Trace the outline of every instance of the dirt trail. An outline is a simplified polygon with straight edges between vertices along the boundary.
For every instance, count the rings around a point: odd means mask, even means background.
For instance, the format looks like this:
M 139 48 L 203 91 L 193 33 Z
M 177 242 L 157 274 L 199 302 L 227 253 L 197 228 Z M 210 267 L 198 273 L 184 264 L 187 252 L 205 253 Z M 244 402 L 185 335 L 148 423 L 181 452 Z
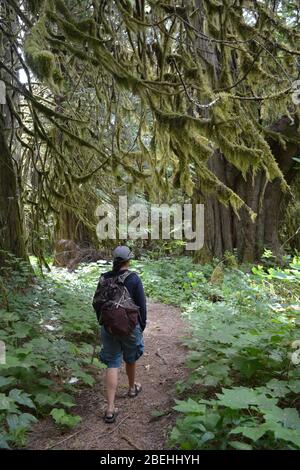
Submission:
M 180 337 L 184 335 L 184 324 L 178 308 L 148 301 L 148 324 L 144 334 L 145 346 L 145 352 L 143 356 L 137 363 L 137 380 L 143 384 L 143 391 L 136 399 L 126 398 L 127 386 L 124 364 L 121 370 L 116 405 L 120 410 L 115 424 L 109 425 L 105 424 L 102 418 L 106 403 L 104 395 L 103 378 L 102 370 L 98 382 L 92 389 L 84 390 L 77 396 L 77 405 L 72 412 L 81 416 L 83 421 L 74 429 L 63 435 L 53 423 L 50 417 L 36 424 L 29 436 L 28 449 L 92 449 L 115 450 L 134 449 L 155 450 L 167 448 L 166 438 L 169 430 L 175 422 L 175 416 L 172 410 L 175 394 L 175 383 L 186 375 L 184 364 L 186 351 L 180 342 Z M 153 410 L 165 411 L 165 415 L 158 418 L 153 418 Z

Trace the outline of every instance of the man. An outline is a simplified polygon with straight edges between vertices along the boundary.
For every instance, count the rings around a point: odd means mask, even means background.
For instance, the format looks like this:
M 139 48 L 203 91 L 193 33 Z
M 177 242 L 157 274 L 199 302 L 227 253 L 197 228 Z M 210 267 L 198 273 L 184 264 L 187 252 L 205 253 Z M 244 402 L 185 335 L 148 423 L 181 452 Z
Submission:
M 104 417 L 105 423 L 114 423 L 117 413 L 115 406 L 115 397 L 118 381 L 118 371 L 122 363 L 122 355 L 125 362 L 127 375 L 129 384 L 128 396 L 132 398 L 136 397 L 142 390 L 141 384 L 135 381 L 136 369 L 136 362 L 144 351 L 143 332 L 146 326 L 147 313 L 146 310 L 146 300 L 142 282 L 138 275 L 134 272 L 129 271 L 130 260 L 133 256 L 129 248 L 125 246 L 118 246 L 113 253 L 113 270 L 102 274 L 93 301 L 93 305 L 98 315 L 100 313 L 101 334 L 102 346 L 100 353 L 100 360 L 107 365 L 106 378 L 107 408 Z M 138 308 L 138 321 L 136 325 L 129 335 L 123 336 L 111 334 L 101 321 L 101 309 L 97 308 L 96 295 L 102 279 L 116 278 L 120 279 L 124 279 L 124 284 L 134 303 Z

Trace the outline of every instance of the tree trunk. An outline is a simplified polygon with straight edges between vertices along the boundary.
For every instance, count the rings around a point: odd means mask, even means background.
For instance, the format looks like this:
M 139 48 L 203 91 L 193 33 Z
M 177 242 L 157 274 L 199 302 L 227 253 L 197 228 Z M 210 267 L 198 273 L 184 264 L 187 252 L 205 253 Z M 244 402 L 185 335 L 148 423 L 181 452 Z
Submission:
M 19 198 L 19 194 L 14 162 L 20 158 L 20 149 L 17 144 L 15 134 L 16 132 L 14 118 L 11 114 L 9 107 L 4 96 L 2 96 L 2 104 L 0 104 L 0 251 L 0 266 L 3 266 L 7 257 L 5 252 L 10 252 L 20 258 L 27 259 L 24 228 L 22 218 L 22 213 Z M 6 29 L 11 33 L 11 39 L 8 40 L 6 36 L 3 36 L 3 53 L 1 59 L 13 73 L 17 74 L 18 61 L 12 47 L 11 41 L 14 41 L 14 34 L 18 27 L 17 19 L 15 13 L 11 10 L 7 4 L 0 3 L 1 14 L 6 18 Z M 18 95 L 12 92 L 6 84 L 6 95 L 14 105 L 18 104 Z M 8 73 L 2 70 L 0 75 L 0 79 L 5 80 L 7 84 L 15 81 Z
M 54 229 L 54 242 L 55 248 L 54 261 L 54 265 L 61 266 L 67 266 L 77 253 L 82 249 L 88 249 L 97 246 L 96 232 L 95 235 L 76 215 L 72 210 L 68 210 L 66 205 L 61 204 Z M 56 142 L 56 146 L 63 154 L 64 150 L 63 141 L 64 137 L 62 132 L 58 129 L 55 130 Z M 57 112 L 63 112 L 62 105 L 64 98 L 63 96 L 56 95 L 55 98 Z M 71 202 L 66 194 L 66 204 Z M 68 248 L 64 249 L 67 244 Z
M 238 218 L 231 208 L 227 208 L 219 202 L 215 196 L 208 197 L 199 194 L 199 198 L 203 201 L 204 196 L 205 212 L 205 244 L 204 249 L 195 255 L 196 259 L 216 257 L 221 259 L 226 251 L 236 251 L 240 261 L 251 262 L 258 260 L 264 248 L 269 248 L 276 255 L 280 255 L 282 251 L 279 240 L 279 228 L 281 220 L 281 214 L 280 207 L 284 197 L 278 179 L 268 183 L 264 174 L 260 172 L 253 178 L 250 172 L 245 180 L 239 171 L 224 158 L 220 152 L 215 152 L 208 162 L 209 169 L 223 182 L 242 198 L 245 202 L 257 215 L 256 222 L 252 221 L 246 209 L 242 208 Z M 277 162 L 288 183 L 292 182 L 296 174 L 292 157 L 298 156 L 300 152 L 300 141 L 298 125 L 298 117 L 293 124 L 288 116 L 283 116 L 277 123 L 272 126 L 271 130 L 292 138 L 283 149 L 277 141 L 270 139 L 268 143 Z M 221 68 L 218 58 L 218 51 L 215 43 L 211 43 L 199 34 L 197 41 L 199 52 L 214 71 L 213 80 L 217 85 L 221 74 Z M 199 15 L 193 26 L 201 33 L 206 33 L 204 25 L 204 15 Z M 203 10 L 203 0 L 196 0 L 196 5 L 201 13 Z M 232 72 L 237 72 L 234 59 L 232 65 Z M 202 112 L 203 117 L 209 117 L 208 110 Z
M 64 207 L 61 207 L 59 217 L 56 224 L 54 233 L 54 237 L 55 241 L 66 239 L 74 241 L 77 244 L 82 247 L 88 247 L 92 246 L 96 244 L 96 233 L 94 234 L 79 220 L 73 212 L 69 211 Z
M 267 182 L 264 174 L 260 171 L 253 179 L 250 173 L 245 181 L 240 172 L 229 163 L 225 159 L 220 153 L 216 152 L 209 162 L 209 167 L 219 178 L 223 182 L 240 196 L 245 202 L 258 215 L 254 223 L 244 207 L 240 212 L 240 219 L 236 216 L 231 208 L 226 208 L 213 196 L 205 198 L 205 253 L 222 259 L 225 251 L 236 251 L 240 261 L 251 262 L 258 260 L 264 249 L 269 248 L 275 256 L 280 256 L 282 251 L 279 239 L 279 230 L 282 217 L 282 204 L 285 194 L 281 189 L 279 178 L 271 182 Z M 271 128 L 284 135 L 293 136 L 295 142 L 288 143 L 284 150 L 277 141 L 270 140 L 269 145 L 287 181 L 290 185 L 297 174 L 293 157 L 299 155 L 300 149 L 300 138 L 297 144 L 297 121 L 291 127 L 289 118 L 285 116 Z
M 4 126 L 4 118 L 2 113 L 0 113 L 0 250 L 11 252 L 18 257 L 25 259 L 27 259 L 25 245 L 23 226 L 21 218 L 17 190 L 16 178 L 14 170 L 12 156 L 8 144 L 7 145 L 6 132 Z M 0 251 L 0 267 L 4 264 L 6 257 L 5 253 Z
M 96 235 L 72 212 L 63 206 L 62 205 L 60 212 L 54 231 L 55 252 L 54 259 L 54 265 L 59 266 L 70 266 L 75 260 L 83 258 L 96 257 L 96 252 L 95 247 L 98 245 Z

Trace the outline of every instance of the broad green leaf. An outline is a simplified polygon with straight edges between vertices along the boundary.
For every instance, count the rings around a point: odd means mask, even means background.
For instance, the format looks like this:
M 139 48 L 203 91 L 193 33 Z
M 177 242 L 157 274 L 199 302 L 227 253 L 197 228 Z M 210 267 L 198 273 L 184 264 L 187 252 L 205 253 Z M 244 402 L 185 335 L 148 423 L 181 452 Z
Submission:
M 215 434 L 211 432 L 204 432 L 204 433 L 201 437 L 200 441 L 199 442 L 200 445 L 202 445 L 209 441 L 210 440 L 214 439 L 215 438 Z
M 279 423 L 271 422 L 267 422 L 270 431 L 273 431 L 274 435 L 276 439 L 281 439 L 292 443 L 298 447 L 300 448 L 300 435 L 299 430 L 285 428 Z
M 35 403 L 36 403 L 41 406 L 52 405 L 54 405 L 57 401 L 57 394 L 49 392 L 48 395 L 45 391 L 44 393 L 40 392 L 42 393 L 37 393 L 34 397 Z
M 27 323 L 23 322 L 17 322 L 14 327 L 14 332 L 13 337 L 23 339 L 21 338 L 26 338 L 31 330 L 31 328 Z
M 65 412 L 65 411 L 66 410 L 54 408 L 50 413 L 54 420 L 57 424 L 62 426 L 73 427 L 77 425 L 81 420 L 81 416 L 77 416 L 71 415 Z
M 10 431 L 15 431 L 19 429 L 25 429 L 31 426 L 31 424 L 36 423 L 37 419 L 31 414 L 27 413 L 23 413 L 19 415 L 13 414 L 9 414 L 6 419 L 8 427 L 9 427 Z
M 221 420 L 221 416 L 217 413 L 210 412 L 205 415 L 205 425 L 208 430 L 215 430 L 216 427 L 220 421 Z
M 282 272 L 278 271 L 273 271 L 275 270 L 269 269 L 270 273 L 274 279 L 287 280 L 294 280 L 294 276 L 287 273 Z
M 241 374 L 247 378 L 250 378 L 255 375 L 256 372 L 261 369 L 261 363 L 259 359 L 254 359 L 250 357 L 243 357 L 242 356 L 234 358 L 233 362 L 234 368 L 240 372 Z
M 209 373 L 208 374 L 212 375 L 216 377 L 225 377 L 227 376 L 230 369 L 229 366 L 221 363 L 211 363 L 206 365 L 205 367 L 205 371 Z
M 269 407 L 277 403 L 277 399 L 270 399 L 263 394 L 261 394 L 254 390 L 250 388 L 242 387 L 235 387 L 231 389 L 222 389 L 222 394 L 216 394 L 219 400 L 218 404 L 228 407 L 232 409 L 245 409 L 252 405 L 261 405 Z
M 215 386 L 219 383 L 220 379 L 218 376 L 210 375 L 206 375 L 203 379 L 203 384 L 207 386 Z
M 29 413 L 21 413 L 23 414 L 19 415 L 19 419 L 20 425 L 27 427 L 31 425 L 32 424 L 36 423 L 38 421 L 36 417 Z
M 7 369 L 13 367 L 24 367 L 21 362 L 18 358 L 7 353 L 6 356 L 6 363 L 4 364 L 0 364 L 0 370 L 3 369 Z
M 0 376 L 0 387 L 6 387 L 6 386 L 11 384 L 15 382 L 17 380 L 14 377 L 10 376 L 8 377 Z
M 30 395 L 18 389 L 14 389 L 9 392 L 9 396 L 11 399 L 19 404 L 32 408 L 35 408 L 35 406 L 33 402 L 30 397 Z
M 40 378 L 42 379 L 38 379 L 40 380 L 38 381 L 40 385 L 47 387 L 52 387 L 54 384 L 53 380 L 52 380 L 45 378 Z
M 83 382 L 84 383 L 91 386 L 95 383 L 95 379 L 89 374 L 86 373 L 82 371 L 76 371 L 76 374 Z
M 291 381 L 287 382 L 289 388 L 293 393 L 298 394 L 300 393 L 300 380 L 289 380 Z
M 238 450 L 251 450 L 253 449 L 251 445 L 238 441 L 229 441 L 229 445 L 234 448 Z
M 8 415 L 6 419 L 7 423 L 8 426 L 10 430 L 16 430 L 18 427 L 18 415 L 12 414 L 10 415 Z
M 0 393 L 0 410 L 9 410 L 10 408 L 11 403 L 11 399 L 4 394 L 2 393 Z
M 264 417 L 266 421 L 276 422 L 280 422 L 285 428 L 298 429 L 300 432 L 300 418 L 298 412 L 295 408 L 285 408 L 283 409 L 276 406 L 275 407 L 265 412 L 264 413 Z
M 66 407 L 71 407 L 75 406 L 75 403 L 73 398 L 70 394 L 64 393 L 59 393 L 56 395 L 56 399 L 55 403 L 58 403 Z
M 262 425 L 260 426 L 252 427 L 240 426 L 229 432 L 232 434 L 242 434 L 246 437 L 252 439 L 250 440 L 256 441 L 258 440 L 266 433 L 267 429 Z
M 5 449 L 10 450 L 10 448 L 8 444 L 8 437 L 7 439 L 6 435 L 0 434 L 0 449 Z
M 176 404 L 176 406 L 172 407 L 177 411 L 179 411 L 185 413 L 193 413 L 200 414 L 200 415 L 205 413 L 206 407 L 205 405 L 197 403 L 193 399 L 189 398 L 187 399 L 189 400 L 185 401 L 175 400 Z
M 174 441 L 174 442 L 178 442 L 180 438 L 181 433 L 180 432 L 177 427 L 173 427 L 173 428 L 170 435 L 170 439 Z
M 234 343 L 235 339 L 235 338 L 231 333 L 224 331 L 218 331 L 212 333 L 211 338 L 214 342 L 215 341 L 226 344 L 230 344 Z
M 271 379 L 266 385 L 266 387 L 272 391 L 272 395 L 278 397 L 282 397 L 286 395 L 290 392 L 288 384 L 288 382 L 276 379 Z
M 66 414 L 64 410 L 62 409 L 54 408 L 50 413 L 54 420 L 57 421 L 58 421 Z

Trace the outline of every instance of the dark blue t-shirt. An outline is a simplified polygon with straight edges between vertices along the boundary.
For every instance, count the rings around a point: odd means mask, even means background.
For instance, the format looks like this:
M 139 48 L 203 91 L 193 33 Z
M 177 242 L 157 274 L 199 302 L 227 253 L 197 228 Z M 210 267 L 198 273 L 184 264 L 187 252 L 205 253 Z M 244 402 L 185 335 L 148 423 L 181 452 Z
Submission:
M 147 316 L 146 303 L 146 299 L 142 282 L 139 276 L 135 272 L 131 272 L 131 274 L 125 279 L 124 283 L 129 292 L 132 299 L 139 308 L 140 309 L 139 322 L 143 331 L 146 326 Z M 107 278 L 122 274 L 129 269 L 116 271 L 110 271 L 103 274 L 104 277 Z

